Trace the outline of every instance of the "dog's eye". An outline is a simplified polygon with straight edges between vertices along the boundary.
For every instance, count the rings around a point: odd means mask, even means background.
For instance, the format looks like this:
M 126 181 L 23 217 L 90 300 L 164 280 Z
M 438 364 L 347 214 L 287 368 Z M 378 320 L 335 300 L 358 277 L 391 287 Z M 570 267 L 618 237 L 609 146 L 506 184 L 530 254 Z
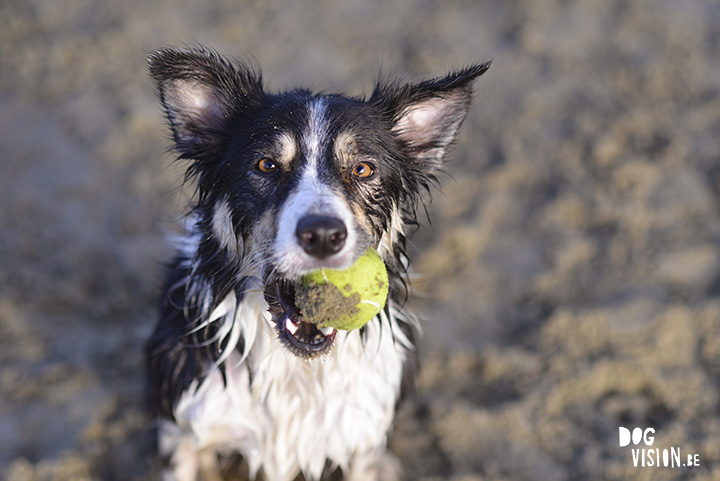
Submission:
M 372 177 L 375 171 L 372 165 L 366 162 L 360 162 L 353 167 L 352 174 L 356 177 L 366 179 Z
M 277 164 L 268 158 L 263 158 L 258 162 L 257 167 L 261 172 L 266 173 L 271 173 L 277 170 Z

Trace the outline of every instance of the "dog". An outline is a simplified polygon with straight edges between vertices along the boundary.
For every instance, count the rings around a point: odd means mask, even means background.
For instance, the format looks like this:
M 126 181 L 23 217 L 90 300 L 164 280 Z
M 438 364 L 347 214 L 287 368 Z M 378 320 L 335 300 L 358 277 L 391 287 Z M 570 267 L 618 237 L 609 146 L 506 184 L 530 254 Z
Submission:
M 441 77 L 410 83 L 381 78 L 368 99 L 299 89 L 276 93 L 265 92 L 259 69 L 222 56 L 212 49 L 196 46 L 158 49 L 147 58 L 179 159 L 187 159 L 186 179 L 196 187 L 185 234 L 179 239 L 177 256 L 170 264 L 158 324 L 146 346 L 150 404 L 157 419 L 158 452 L 166 461 L 162 479 L 180 481 L 219 479 L 221 460 L 240 454 L 249 479 L 291 481 L 300 475 L 309 481 L 325 479 L 333 472 L 354 481 L 395 479 L 400 471 L 386 450 L 387 439 L 399 401 L 411 383 L 417 361 L 418 319 L 404 307 L 409 292 L 406 235 L 415 226 L 427 192 L 436 182 L 446 153 L 465 118 L 471 102 L 473 81 L 489 68 L 490 62 L 468 66 Z M 293 300 L 296 279 L 319 268 L 347 269 L 370 247 L 377 249 L 388 269 L 390 294 L 383 310 L 362 328 L 347 332 L 306 322 Z

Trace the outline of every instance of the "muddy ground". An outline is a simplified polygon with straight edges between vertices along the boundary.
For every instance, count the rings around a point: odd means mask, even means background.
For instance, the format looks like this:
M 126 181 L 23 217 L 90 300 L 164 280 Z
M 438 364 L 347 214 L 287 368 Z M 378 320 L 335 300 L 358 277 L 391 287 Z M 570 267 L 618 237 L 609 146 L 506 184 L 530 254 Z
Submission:
M 720 5 L 712 0 L 449 1 L 417 0 L 294 3 L 270 0 L 201 2 L 185 6 L 170 1 L 4 0 L 0 3 L 0 366 L 0 478 L 8 480 L 148 480 L 156 478 L 143 402 L 141 345 L 154 321 L 162 261 L 171 254 L 164 237 L 187 202 L 177 183 L 182 171 L 165 151 L 169 145 L 143 56 L 160 45 L 202 42 L 241 58 L 257 58 L 272 89 L 302 85 L 367 94 L 379 69 L 411 77 L 436 75 L 466 63 L 495 58 L 492 68 L 478 83 L 475 104 L 450 159 L 444 187 L 431 204 L 432 227 L 417 232 L 411 253 L 420 278 L 413 307 L 425 315 L 424 362 L 417 389 L 401 411 L 390 445 L 405 466 L 406 479 L 423 481 L 702 480 L 720 480 Z M 683 457 L 697 453 L 700 467 L 634 467 L 630 447 L 619 447 L 618 426 L 655 428 L 654 449 L 680 448 Z

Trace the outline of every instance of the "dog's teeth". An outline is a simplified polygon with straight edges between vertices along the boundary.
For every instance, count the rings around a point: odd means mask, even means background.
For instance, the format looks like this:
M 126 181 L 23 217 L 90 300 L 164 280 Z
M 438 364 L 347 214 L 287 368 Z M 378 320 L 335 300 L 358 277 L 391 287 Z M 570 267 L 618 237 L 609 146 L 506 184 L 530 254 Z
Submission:
M 323 335 L 327 336 L 331 335 L 334 331 L 334 328 L 330 327 L 322 327 L 324 328 L 320 328 L 320 329 L 323 334 Z
M 293 322 L 290 318 L 287 318 L 285 327 L 290 333 L 294 335 L 297 331 L 299 327 L 297 323 Z

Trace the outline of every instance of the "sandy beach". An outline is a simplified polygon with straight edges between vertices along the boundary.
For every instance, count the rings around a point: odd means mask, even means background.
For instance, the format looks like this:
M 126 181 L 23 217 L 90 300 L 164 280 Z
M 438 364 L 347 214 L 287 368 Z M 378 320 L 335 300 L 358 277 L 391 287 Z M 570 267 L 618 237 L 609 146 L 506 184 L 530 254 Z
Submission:
M 413 238 L 410 253 L 417 277 L 410 306 L 424 317 L 423 362 L 415 390 L 401 408 L 389 445 L 404 467 L 407 481 L 720 480 L 720 5 L 714 0 L 542 0 L 480 1 L 396 0 L 385 2 L 216 1 L 184 5 L 172 1 L 2 0 L 0 8 L 0 474 L 5 481 L 158 480 L 150 421 L 145 411 L 142 345 L 154 326 L 164 263 L 173 254 L 167 238 L 187 206 L 190 191 L 181 187 L 183 165 L 174 163 L 167 131 L 147 71 L 145 55 L 162 45 L 207 44 L 224 53 L 259 63 L 270 91 L 303 85 L 316 90 L 369 94 L 380 71 L 411 79 L 441 75 L 458 66 L 493 59 L 492 69 L 476 83 L 475 100 L 428 210 L 430 214 Z M 619 427 L 653 429 L 653 442 L 619 446 Z M 681 455 L 681 466 L 647 466 L 675 448 Z M 645 449 L 645 466 L 634 464 L 633 449 Z

